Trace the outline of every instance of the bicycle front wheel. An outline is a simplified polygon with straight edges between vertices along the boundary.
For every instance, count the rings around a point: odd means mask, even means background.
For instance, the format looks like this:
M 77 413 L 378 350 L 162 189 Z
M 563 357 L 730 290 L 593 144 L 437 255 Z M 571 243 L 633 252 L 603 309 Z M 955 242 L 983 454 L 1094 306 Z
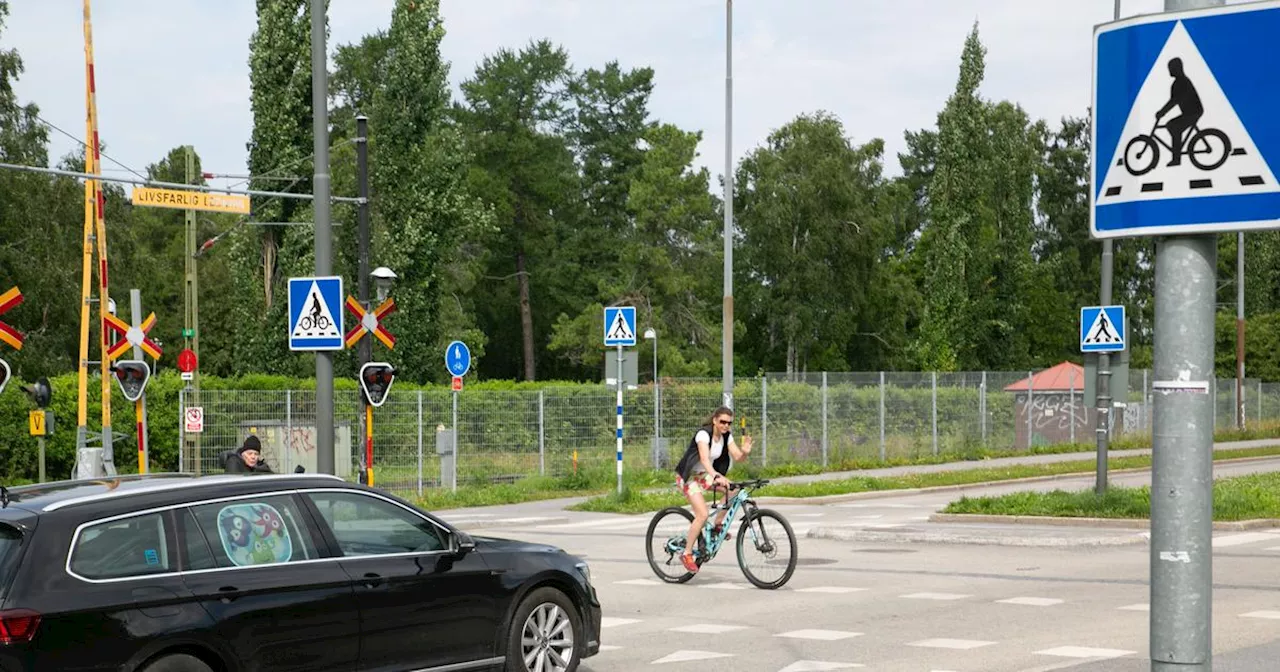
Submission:
M 797 545 L 794 533 L 787 520 L 775 511 L 767 509 L 757 509 L 743 521 L 736 542 L 737 555 L 740 567 L 747 579 L 759 589 L 777 589 L 789 581 L 797 565 Z
M 1131 140 L 1126 146 L 1124 157 L 1125 168 L 1134 176 L 1141 176 L 1155 168 L 1159 161 L 1160 148 L 1156 139 L 1151 136 L 1139 135 Z
M 683 552 L 689 528 L 693 521 L 693 513 L 681 507 L 669 507 L 656 513 L 650 522 L 646 535 L 646 554 L 651 569 L 664 581 L 670 583 L 683 583 L 689 581 L 694 574 L 686 570 L 680 557 Z

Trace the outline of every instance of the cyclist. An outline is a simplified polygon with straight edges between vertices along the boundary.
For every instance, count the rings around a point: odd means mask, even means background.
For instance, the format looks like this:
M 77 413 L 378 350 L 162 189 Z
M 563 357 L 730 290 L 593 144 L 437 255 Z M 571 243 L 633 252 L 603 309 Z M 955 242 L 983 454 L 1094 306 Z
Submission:
M 746 436 L 741 447 L 733 440 L 731 429 L 733 411 L 727 407 L 721 406 L 715 411 L 704 425 L 696 431 L 683 456 L 676 465 L 677 485 L 685 495 L 692 509 L 694 516 L 687 535 L 685 549 L 680 560 L 689 572 L 698 572 L 698 567 L 691 554 L 698 536 L 708 517 L 708 510 L 704 495 L 707 491 L 722 491 L 728 493 L 729 483 L 725 476 L 732 463 L 746 460 L 751 450 L 752 440 L 750 436 Z M 717 517 L 715 530 L 717 535 L 728 510 L 721 510 Z

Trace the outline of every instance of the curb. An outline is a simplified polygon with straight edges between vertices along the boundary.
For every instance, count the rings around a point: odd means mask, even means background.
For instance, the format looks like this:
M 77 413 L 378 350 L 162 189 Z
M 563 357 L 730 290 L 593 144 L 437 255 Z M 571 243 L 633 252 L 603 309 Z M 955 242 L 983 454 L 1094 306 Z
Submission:
M 983 514 L 955 514 L 935 513 L 930 516 L 929 522 L 942 523 L 980 523 L 1017 525 L 1022 524 L 1049 526 L 1126 529 L 1150 529 L 1150 519 L 1129 519 L 1039 516 L 1007 516 Z M 1280 527 L 1280 519 L 1252 519 L 1243 521 L 1218 521 L 1213 523 L 1212 529 L 1222 531 L 1241 531 L 1274 528 Z
M 931 532 L 915 530 L 894 531 L 818 526 L 809 530 L 806 536 L 810 538 L 822 538 L 840 541 L 914 543 L 939 543 L 944 544 L 1058 548 L 1069 547 L 1108 547 L 1147 544 L 1146 535 L 1137 534 L 1130 536 L 1030 537 L 998 535 L 984 535 L 975 533 Z
M 457 521 L 444 520 L 449 524 L 458 529 L 467 530 L 476 529 L 520 527 L 527 525 L 538 525 L 568 523 L 571 519 L 562 515 L 553 517 L 521 517 L 504 519 L 478 520 L 474 519 Z
M 810 497 L 786 497 L 770 496 L 754 497 L 753 500 L 760 504 L 826 504 L 860 500 L 942 492 L 950 492 L 1012 484 L 1047 482 L 1077 478 L 1094 473 L 1089 471 L 1070 473 L 950 485 L 921 488 L 879 490 Z M 1229 458 L 1214 460 L 1213 464 L 1234 464 L 1277 459 L 1280 455 L 1238 458 Z M 1138 467 L 1134 468 L 1109 470 L 1109 474 L 1119 474 L 1145 472 L 1150 471 L 1151 467 Z

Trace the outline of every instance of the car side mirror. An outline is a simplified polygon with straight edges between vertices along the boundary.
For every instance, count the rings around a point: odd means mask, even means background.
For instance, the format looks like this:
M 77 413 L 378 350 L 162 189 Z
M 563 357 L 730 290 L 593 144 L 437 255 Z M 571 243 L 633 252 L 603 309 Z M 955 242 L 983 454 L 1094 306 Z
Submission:
M 470 535 L 465 532 L 458 530 L 450 538 L 450 549 L 452 555 L 459 558 L 476 549 L 476 544 Z

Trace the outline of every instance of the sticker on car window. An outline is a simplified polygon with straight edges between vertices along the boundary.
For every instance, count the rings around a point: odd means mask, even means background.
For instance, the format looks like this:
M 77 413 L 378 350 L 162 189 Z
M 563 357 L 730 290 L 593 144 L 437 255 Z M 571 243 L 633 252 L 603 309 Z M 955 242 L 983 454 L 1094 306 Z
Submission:
M 144 552 L 145 561 L 147 565 L 155 565 L 159 564 L 159 560 L 158 555 L 155 549 L 146 549 Z
M 238 503 L 222 508 L 218 515 L 219 536 L 228 558 L 237 566 L 249 566 L 288 562 L 292 556 L 292 546 L 290 537 L 280 512 L 271 505 L 258 503 Z

